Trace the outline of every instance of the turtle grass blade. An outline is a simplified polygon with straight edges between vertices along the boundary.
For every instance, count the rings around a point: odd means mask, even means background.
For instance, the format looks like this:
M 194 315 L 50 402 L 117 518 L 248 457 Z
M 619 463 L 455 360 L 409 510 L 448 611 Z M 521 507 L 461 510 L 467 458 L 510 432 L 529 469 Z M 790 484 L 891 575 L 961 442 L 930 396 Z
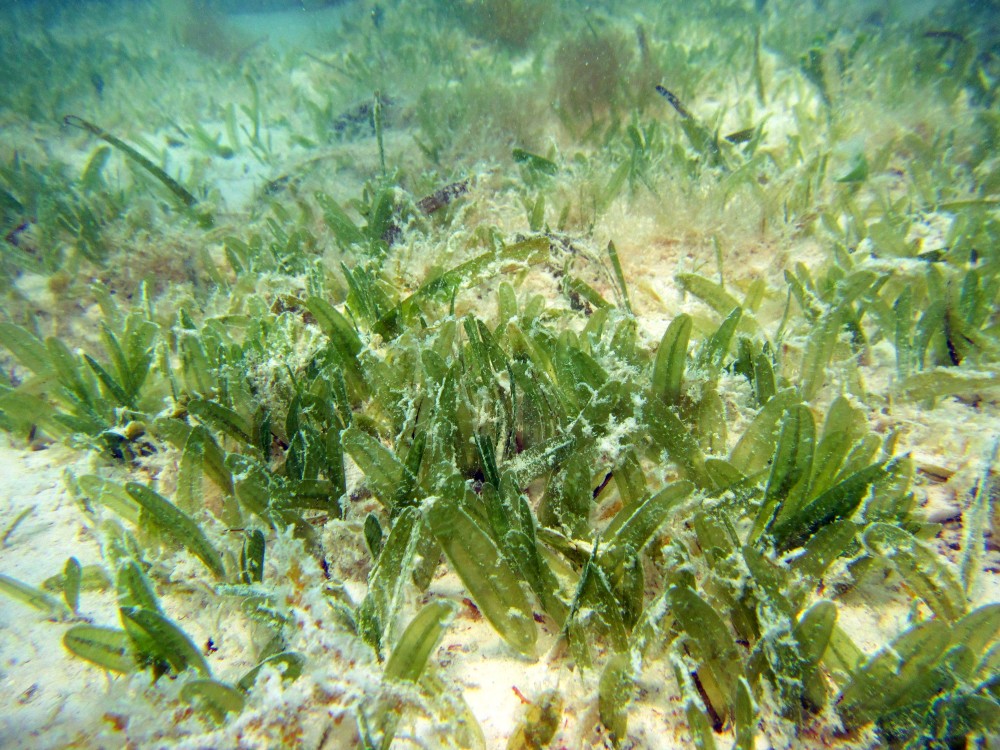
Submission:
M 125 631 L 116 628 L 102 627 L 85 624 L 77 624 L 68 629 L 63 636 L 63 643 L 66 649 L 75 655 L 88 661 L 108 671 L 126 674 L 136 671 L 137 667 L 130 653 L 130 641 Z
M 203 483 L 205 464 L 205 445 L 200 433 L 192 429 L 184 445 L 178 467 L 177 477 L 176 502 L 179 508 L 186 512 L 195 512 L 203 506 Z
M 176 542 L 185 547 L 200 560 L 218 578 L 225 577 L 225 570 L 221 556 L 208 540 L 201 528 L 191 517 L 184 513 L 157 492 L 141 484 L 131 482 L 124 486 L 130 497 L 140 505 L 156 527 Z
M 128 560 L 118 569 L 116 584 L 119 606 L 129 606 L 138 607 L 152 611 L 160 611 L 160 606 L 151 583 L 137 562 L 133 560 Z
M 5 575 L 0 574 L 0 592 L 29 606 L 43 613 L 52 618 L 61 619 L 69 614 L 65 605 L 59 600 L 41 590 Z
M 341 443 L 344 451 L 348 453 L 364 474 L 369 489 L 390 513 L 394 514 L 399 511 L 400 487 L 405 485 L 412 488 L 417 483 L 411 473 L 395 454 L 370 435 L 355 427 L 349 427 L 341 433 Z
M 995 654 L 991 655 L 989 651 L 1000 634 L 1000 603 L 991 603 L 972 610 L 953 625 L 951 633 L 951 644 L 965 644 L 980 660 L 980 665 L 987 664 L 991 659 L 995 660 Z
M 852 674 L 836 701 L 837 711 L 847 729 L 856 729 L 876 720 L 890 710 L 896 702 L 909 694 L 915 694 L 920 682 L 927 678 L 933 667 L 948 646 L 950 639 L 949 628 L 944 620 L 934 619 L 917 624 L 872 656 Z
M 858 526 L 853 522 L 846 519 L 828 524 L 814 534 L 804 546 L 803 551 L 788 563 L 796 581 L 796 590 L 788 594 L 794 604 L 800 603 L 822 577 L 831 564 L 848 549 L 849 545 L 855 540 L 858 533 Z
M 570 608 L 558 595 L 559 582 L 552 570 L 540 552 L 532 529 L 531 534 L 516 529 L 508 532 L 503 541 L 503 550 L 516 564 L 546 613 L 553 619 L 558 627 L 563 627 Z
M 1000 450 L 1000 438 L 994 441 L 986 457 L 984 469 L 981 474 L 975 494 L 968 510 L 963 515 L 963 523 L 962 554 L 959 567 L 962 584 L 968 597 L 980 573 L 985 550 L 985 535 L 990 526 L 990 512 L 994 487 L 993 474 L 993 466 Z M 997 534 L 995 521 L 992 533 Z M 994 519 L 998 518 L 994 511 Z
M 198 679 L 189 681 L 181 688 L 180 695 L 183 700 L 192 705 L 202 712 L 207 714 L 217 723 L 222 724 L 229 713 L 239 714 L 244 708 L 246 700 L 242 693 L 230 685 L 212 679 Z
M 965 594 L 960 582 L 951 567 L 940 558 L 938 554 L 922 543 L 906 530 L 886 523 L 875 523 L 868 527 L 863 536 L 864 544 L 878 559 L 890 561 L 909 588 L 921 598 L 938 617 L 953 623 L 965 613 Z
M 685 633 L 703 668 L 698 671 L 701 684 L 712 708 L 719 717 L 729 716 L 733 709 L 732 704 L 738 679 L 743 675 L 743 667 L 734 641 L 726 624 L 716 610 L 692 589 L 685 586 L 671 588 L 670 597 L 674 615 L 680 627 Z
M 83 475 L 77 479 L 78 486 L 84 495 L 89 499 L 109 508 L 123 518 L 133 523 L 138 523 L 140 514 L 140 508 L 124 489 L 118 484 L 94 475 Z
M 625 279 L 618 253 L 613 241 L 609 241 L 607 251 L 621 296 L 622 305 L 629 314 L 633 314 L 633 312 Z
M 837 618 L 837 607 L 831 600 L 821 600 L 809 608 L 799 619 L 792 631 L 792 635 L 797 644 L 800 659 L 797 678 L 802 682 L 802 698 L 812 710 L 819 710 L 824 706 L 827 698 L 825 681 L 818 671 L 820 662 L 828 646 Z
M 676 279 L 683 289 L 701 300 L 720 316 L 729 316 L 735 308 L 741 308 L 739 301 L 725 290 L 723 286 L 697 274 L 689 273 L 682 273 L 677 275 Z
M 826 525 L 835 521 L 849 518 L 859 506 L 868 492 L 871 485 L 884 475 L 886 470 L 884 462 L 880 462 L 868 466 L 852 474 L 803 506 L 798 512 L 781 522 L 774 525 L 771 535 L 777 548 L 783 552 L 800 546 Z
M 396 518 L 369 577 L 369 592 L 358 608 L 357 618 L 362 638 L 380 655 L 385 639 L 390 633 L 403 600 L 403 590 L 414 560 L 422 521 L 418 511 L 412 508 L 406 508 Z
M 317 323 L 329 339 L 339 365 L 343 368 L 345 381 L 353 395 L 363 398 L 368 395 L 370 388 L 363 369 L 357 358 L 362 350 L 362 343 L 353 325 L 332 305 L 320 297 L 313 296 L 306 299 L 306 306 L 316 319 Z
M 754 474 L 766 467 L 773 456 L 778 437 L 778 425 L 786 410 L 800 400 L 794 389 L 786 389 L 777 393 L 764 405 L 751 422 L 730 454 L 730 462 L 735 469 L 744 475 Z
M 598 556 L 598 563 L 606 571 L 613 586 L 620 581 L 630 556 L 636 554 L 642 550 L 657 530 L 676 509 L 678 505 L 689 497 L 694 490 L 694 485 L 687 481 L 681 481 L 670 485 L 658 493 L 648 498 L 637 507 L 620 511 L 611 521 L 604 533 L 607 542 L 604 548 Z
M 711 481 L 705 469 L 704 457 L 697 441 L 688 428 L 671 408 L 659 398 L 652 398 L 646 405 L 646 421 L 650 436 L 655 446 L 666 452 L 670 459 L 680 467 L 686 477 L 700 487 L 711 486 Z
M 454 611 L 454 605 L 447 601 L 439 600 L 425 605 L 407 626 L 393 650 L 385 666 L 384 675 L 388 680 L 418 681 L 432 652 L 440 640 Z
M 517 651 L 527 656 L 533 655 L 537 633 L 530 604 L 521 588 L 519 575 L 502 555 L 493 540 L 460 505 L 465 488 L 463 481 L 457 477 L 447 485 L 451 496 L 437 498 L 426 508 L 426 516 L 432 532 L 439 542 L 453 568 L 486 618 L 502 638 Z
M 753 543 L 776 522 L 793 515 L 799 510 L 797 499 L 802 493 L 792 493 L 807 482 L 812 468 L 815 439 L 815 427 L 811 412 L 804 404 L 794 404 L 785 412 L 761 508 L 756 518 L 749 540 Z
M 163 184 L 186 209 L 193 210 L 198 203 L 197 199 L 178 182 L 150 160 L 134 148 L 117 137 L 94 124 L 75 115 L 67 115 L 62 119 L 66 125 L 84 130 L 105 141 L 141 167 Z M 194 215 L 200 226 L 207 229 L 213 225 L 214 220 L 211 214 L 203 212 Z
M 685 366 L 687 359 L 687 348 L 693 324 L 692 318 L 686 314 L 681 314 L 672 320 L 662 337 L 657 350 L 652 376 L 652 393 L 657 395 L 668 405 L 676 404 L 679 399 Z
M 602 724 L 610 731 L 612 741 L 615 747 L 620 747 L 627 734 L 629 708 L 635 688 L 635 680 L 629 655 L 624 652 L 612 656 L 605 665 L 599 681 L 599 714 Z
M 599 565 L 595 564 L 598 554 L 597 541 L 584 563 L 564 629 L 571 653 L 581 668 L 590 667 L 592 662 L 588 641 L 597 638 L 604 638 L 614 653 L 624 653 L 628 648 L 628 637 L 621 604 L 616 597 L 606 575 Z
M 344 249 L 356 244 L 360 245 L 365 243 L 366 239 L 365 234 L 350 217 L 341 205 L 322 192 L 315 192 L 315 198 L 323 212 L 324 219 L 337 241 Z
M 0 323 L 0 344 L 9 350 L 22 366 L 30 370 L 37 375 L 45 375 L 52 372 L 53 366 L 49 353 L 44 344 L 30 332 L 20 326 L 10 323 Z
M 265 538 L 263 533 L 260 529 L 246 530 L 240 557 L 240 576 L 245 584 L 261 583 L 263 579 L 265 552 Z
M 76 612 L 78 608 L 82 576 L 82 568 L 76 557 L 69 557 L 64 567 L 63 580 L 63 589 L 64 599 L 67 605 L 72 612 Z
M 193 399 L 187 404 L 188 411 L 200 420 L 209 424 L 228 435 L 242 445 L 247 446 L 254 445 L 252 426 L 248 420 L 234 410 L 215 401 L 204 399 Z
M 718 328 L 704 344 L 698 356 L 697 363 L 708 379 L 714 381 L 718 376 L 731 343 L 743 314 L 743 307 L 737 306 L 730 311 Z
M 542 262 L 549 254 L 549 240 L 545 237 L 534 237 L 511 244 L 500 249 L 482 254 L 426 281 L 414 292 L 381 318 L 375 327 L 375 332 L 388 339 L 395 337 L 399 330 L 400 319 L 409 314 L 417 303 L 441 297 L 450 297 L 460 286 L 474 287 L 490 276 L 500 273 L 510 266 Z
M 210 677 L 210 670 L 200 650 L 180 628 L 163 615 L 158 612 L 138 607 L 120 607 L 122 621 L 140 659 L 149 658 L 155 661 L 164 660 L 177 674 L 190 667 L 205 677 Z
M 268 666 L 278 669 L 281 673 L 283 682 L 296 680 L 301 674 L 307 658 L 298 652 L 284 651 L 267 657 L 245 674 L 238 682 L 236 687 L 247 693 L 253 686 L 261 670 Z
M 757 723 L 758 719 L 757 710 L 749 684 L 745 678 L 740 677 L 737 684 L 735 700 L 735 735 L 734 750 L 753 750 L 756 746 L 755 740 L 757 732 Z

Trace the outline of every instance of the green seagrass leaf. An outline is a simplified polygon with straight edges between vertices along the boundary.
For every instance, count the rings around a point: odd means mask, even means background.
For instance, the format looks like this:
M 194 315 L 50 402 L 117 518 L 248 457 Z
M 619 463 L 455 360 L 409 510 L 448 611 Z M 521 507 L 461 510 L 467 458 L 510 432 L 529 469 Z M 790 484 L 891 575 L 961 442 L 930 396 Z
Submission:
M 208 569 L 218 578 L 225 577 L 225 570 L 221 556 L 208 540 L 201 528 L 192 518 L 184 513 L 157 492 L 141 484 L 131 482 L 124 486 L 129 495 L 144 509 L 155 526 L 177 543 L 183 546 L 205 564 Z
M 369 434 L 355 427 L 349 427 L 341 433 L 341 441 L 344 451 L 349 454 L 364 474 L 369 488 L 379 501 L 393 514 L 397 511 L 395 504 L 398 491 L 409 471 L 394 453 Z
M 118 568 L 116 586 L 119 606 L 127 606 L 138 607 L 152 611 L 160 611 L 160 606 L 152 585 L 149 579 L 135 560 L 127 560 Z
M 744 677 L 740 677 L 738 682 L 735 703 L 735 737 L 734 750 L 754 750 L 757 731 L 757 710 L 749 684 Z
M 646 500 L 634 508 L 624 509 L 613 518 L 603 535 L 607 542 L 598 556 L 598 563 L 607 573 L 613 586 L 618 584 L 630 555 L 638 555 L 656 532 L 677 508 L 677 506 L 691 495 L 695 489 L 693 483 L 686 481 L 681 481 L 672 484 Z
M 37 375 L 45 375 L 52 372 L 53 366 L 49 352 L 41 341 L 27 330 L 17 325 L 9 323 L 0 323 L 0 344 L 11 352 L 21 365 Z
M 64 599 L 69 608 L 72 612 L 76 612 L 79 604 L 79 598 L 82 575 L 82 569 L 78 560 L 74 557 L 69 557 L 65 565 L 63 577 L 64 579 L 63 587 Z
M 284 651 L 267 657 L 245 674 L 238 682 L 236 687 L 247 693 L 253 686 L 261 670 L 267 666 L 271 666 L 279 670 L 282 676 L 282 681 L 293 681 L 300 676 L 306 661 L 306 657 L 296 652 Z
M 798 512 L 775 524 L 772 529 L 772 536 L 778 549 L 788 550 L 801 545 L 814 534 L 828 524 L 840 520 L 849 519 L 864 499 L 871 485 L 885 474 L 885 463 L 876 463 L 852 474 L 803 506 Z
M 215 680 L 207 679 L 189 680 L 181 689 L 180 694 L 182 699 L 204 713 L 208 714 L 216 723 L 224 723 L 227 713 L 239 714 L 245 706 L 245 698 L 241 692 L 229 685 Z
M 527 656 L 533 655 L 537 632 L 531 607 L 520 585 L 521 577 L 501 554 L 493 540 L 459 504 L 461 496 L 457 484 L 464 489 L 464 483 L 459 479 L 451 484 L 451 496 L 437 498 L 425 511 L 431 529 L 444 551 L 446 556 L 481 611 L 501 637 L 517 651 Z
M 766 468 L 774 453 L 778 435 L 778 426 L 786 410 L 801 400 L 794 389 L 785 389 L 774 396 L 762 407 L 745 431 L 731 453 L 729 461 L 735 469 L 745 475 L 750 475 Z
M 420 526 L 423 522 L 418 511 L 413 508 L 404 508 L 395 519 L 380 552 L 376 563 L 369 574 L 368 592 L 358 609 L 359 629 L 366 642 L 380 654 L 395 625 L 397 615 L 402 604 L 405 585 L 414 562 Z
M 68 629 L 63 637 L 63 645 L 73 654 L 109 671 L 127 674 L 136 671 L 137 667 L 130 653 L 130 641 L 125 631 L 116 628 L 100 627 L 87 624 L 77 624 Z
M 5 575 L 0 574 L 0 592 L 37 610 L 52 618 L 62 619 L 69 614 L 65 603 L 41 590 Z
M 440 640 L 454 611 L 454 605 L 447 601 L 439 600 L 425 605 L 407 626 L 394 648 L 385 666 L 384 675 L 386 679 L 416 682 L 420 677 L 432 652 Z
M 697 659 L 714 679 L 714 690 L 710 688 L 708 680 L 703 675 L 702 682 L 712 707 L 720 717 L 731 714 L 737 681 L 743 674 L 743 668 L 739 653 L 728 627 L 717 611 L 693 590 L 685 586 L 670 589 L 670 599 L 677 622 L 686 635 L 697 655 Z
M 605 665 L 599 681 L 599 713 L 601 722 L 610 731 L 612 741 L 617 748 L 627 737 L 628 713 L 635 688 L 635 680 L 629 655 L 624 652 L 612 656 Z
M 933 550 L 904 529 L 885 523 L 870 524 L 863 535 L 864 543 L 871 553 L 892 564 L 909 588 L 920 597 L 937 616 L 952 622 L 957 620 L 966 612 L 966 601 L 964 591 L 957 576 L 950 566 Z
M 143 656 L 166 661 L 177 674 L 190 667 L 205 677 L 210 677 L 210 670 L 200 650 L 180 628 L 159 612 L 137 607 L 119 607 L 123 623 L 136 651 Z
M 681 314 L 672 320 L 664 333 L 658 346 L 652 374 L 652 393 L 660 397 L 668 405 L 677 404 L 680 395 L 687 358 L 687 348 L 693 324 L 692 318 L 686 314 Z

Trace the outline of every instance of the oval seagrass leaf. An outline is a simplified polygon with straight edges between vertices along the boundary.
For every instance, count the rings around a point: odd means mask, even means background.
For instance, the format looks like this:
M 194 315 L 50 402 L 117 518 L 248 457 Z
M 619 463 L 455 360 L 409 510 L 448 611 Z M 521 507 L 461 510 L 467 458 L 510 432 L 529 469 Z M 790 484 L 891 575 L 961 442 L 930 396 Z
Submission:
M 128 560 L 123 563 L 117 573 L 117 592 L 119 606 L 133 606 L 155 611 L 159 611 L 160 609 L 152 584 L 137 562 L 133 560 Z
M 52 362 L 48 351 L 43 343 L 29 331 L 17 325 L 9 323 L 0 323 L 0 344 L 11 352 L 21 365 L 38 375 L 44 375 L 52 372 Z
M 298 652 L 285 651 L 271 656 L 263 660 L 244 675 L 237 683 L 237 687 L 244 692 L 249 691 L 255 682 L 261 670 L 266 666 L 272 666 L 280 671 L 283 681 L 293 681 L 300 676 L 307 658 Z
M 241 579 L 245 584 L 261 583 L 263 578 L 265 551 L 266 546 L 264 534 L 260 529 L 246 530 L 240 560 Z
M 657 350 L 652 376 L 652 388 L 654 395 L 658 395 L 668 404 L 676 404 L 680 394 L 684 371 L 687 359 L 687 349 L 693 322 L 692 318 L 686 314 L 681 314 L 672 320 L 662 337 Z
M 187 403 L 188 411 L 200 420 L 208 423 L 217 429 L 225 433 L 242 445 L 253 446 L 253 429 L 248 420 L 234 410 L 215 401 L 203 399 L 193 399 Z
M 720 692 L 717 696 L 709 696 L 712 707 L 721 717 L 731 711 L 737 681 L 743 674 L 742 663 L 732 635 L 728 627 L 716 610 L 689 587 L 673 587 L 670 592 L 673 614 L 695 649 L 701 663 L 713 676 Z M 703 679 L 703 684 L 707 687 L 707 681 Z
M 59 600 L 41 590 L 5 575 L 0 574 L 0 592 L 25 604 L 45 614 L 49 617 L 61 619 L 68 614 L 66 606 Z
M 311 296 L 306 299 L 306 306 L 315 318 L 317 323 L 326 335 L 334 341 L 336 347 L 354 358 L 362 350 L 362 344 L 353 325 L 340 312 L 324 299 L 316 296 Z
M 63 591 L 65 601 L 71 611 L 76 613 L 79 603 L 79 598 L 82 576 L 82 568 L 76 557 L 70 557 L 65 564 L 63 578 Z
M 599 683 L 599 712 L 601 723 L 611 732 L 612 740 L 616 747 L 625 740 L 627 734 L 628 718 L 628 711 L 635 687 L 635 677 L 632 670 L 630 656 L 624 652 L 614 655 L 609 659 L 602 672 Z
M 745 678 L 740 677 L 737 686 L 735 700 L 735 735 L 734 750 L 754 750 L 757 730 L 757 710 L 749 684 Z
M 865 546 L 874 554 L 891 563 L 910 589 L 925 602 L 936 615 L 949 621 L 955 621 L 964 614 L 966 607 L 964 591 L 955 573 L 940 556 L 903 529 L 886 523 L 875 523 L 868 527 L 863 536 Z
M 384 675 L 389 680 L 402 680 L 416 682 L 420 677 L 430 656 L 443 634 L 449 620 L 454 611 L 454 605 L 445 601 L 435 601 L 424 606 L 407 626 L 393 650 L 386 664 Z
M 396 519 L 369 575 L 368 592 L 358 608 L 357 615 L 362 638 L 380 654 L 385 640 L 392 631 L 405 595 L 405 586 L 414 562 L 422 520 L 418 512 L 412 508 L 405 508 Z
M 837 711 L 847 729 L 855 729 L 875 720 L 909 692 L 916 682 L 927 675 L 947 647 L 950 639 L 949 627 L 943 619 L 933 619 L 921 622 L 903 633 L 882 649 L 877 652 L 852 673 L 836 701 Z
M 218 579 L 226 576 L 222 558 L 208 540 L 198 524 L 157 492 L 141 484 L 130 482 L 124 487 L 128 493 L 148 514 L 157 528 L 188 550 L 202 561 Z
M 776 547 L 780 550 L 785 551 L 799 546 L 828 524 L 848 518 L 853 514 L 868 493 L 870 486 L 885 474 L 885 463 L 876 463 L 852 474 L 805 505 L 797 513 L 774 525 L 772 532 Z
M 767 466 L 773 455 L 778 436 L 778 425 L 786 409 L 801 400 L 794 389 L 786 389 L 774 395 L 760 410 L 746 429 L 731 453 L 729 461 L 734 468 L 745 475 L 754 474 Z
M 992 603 L 977 608 L 971 611 L 959 620 L 952 628 L 952 644 L 964 644 L 977 656 L 983 655 L 1000 634 L 1000 603 Z
M 200 679 L 187 682 L 181 690 L 180 694 L 182 699 L 208 714 L 218 723 L 222 723 L 227 713 L 241 713 L 245 704 L 245 698 L 238 690 L 224 683 L 209 679 Z
M 353 426 L 341 432 L 341 443 L 345 452 L 349 454 L 364 474 L 369 488 L 379 501 L 392 513 L 396 512 L 395 501 L 398 490 L 405 479 L 410 479 L 408 470 L 395 454 L 372 436 Z
M 78 478 L 78 485 L 88 499 L 106 506 L 125 519 L 134 523 L 138 523 L 139 517 L 139 509 L 135 503 L 120 485 L 110 481 L 94 475 L 84 475 Z
M 127 626 L 136 626 L 144 637 L 139 639 L 131 637 L 134 645 L 153 651 L 148 655 L 165 659 L 178 674 L 190 666 L 205 677 L 210 677 L 210 670 L 200 650 L 180 628 L 167 618 L 158 612 L 137 607 L 120 607 L 120 613 Z
M 848 547 L 858 534 L 858 526 L 850 521 L 843 520 L 833 522 L 823 527 L 804 545 L 803 552 L 789 562 L 789 566 L 802 578 L 819 579 L 827 569 Z
M 709 379 L 714 381 L 718 377 L 732 340 L 743 314 L 743 308 L 737 305 L 727 315 L 719 327 L 704 343 L 697 357 L 697 363 L 700 371 Z
M 801 659 L 801 678 L 803 685 L 803 696 L 815 710 L 822 708 L 826 700 L 826 689 L 824 680 L 817 675 L 818 666 L 828 646 L 837 617 L 837 607 L 831 600 L 821 600 L 808 609 L 799 619 L 792 631 L 792 635 L 798 645 L 798 652 Z
M 644 548 L 658 528 L 664 523 L 679 503 L 685 500 L 694 490 L 694 484 L 685 480 L 672 484 L 643 502 L 637 507 L 622 510 L 614 517 L 605 531 L 603 536 L 609 541 L 599 556 L 597 561 L 615 583 L 621 577 L 621 569 L 628 561 L 628 551 L 639 552 Z
M 127 674 L 136 671 L 136 665 L 130 653 L 130 642 L 126 632 L 120 629 L 81 624 L 69 628 L 63 636 L 63 644 L 73 654 L 109 671 Z
M 468 590 L 472 598 L 497 632 L 517 651 L 528 656 L 532 656 L 537 634 L 530 605 L 520 585 L 521 579 L 490 538 L 466 512 L 447 500 L 439 498 L 428 507 L 427 518 L 432 532 L 440 543 L 450 563 Z

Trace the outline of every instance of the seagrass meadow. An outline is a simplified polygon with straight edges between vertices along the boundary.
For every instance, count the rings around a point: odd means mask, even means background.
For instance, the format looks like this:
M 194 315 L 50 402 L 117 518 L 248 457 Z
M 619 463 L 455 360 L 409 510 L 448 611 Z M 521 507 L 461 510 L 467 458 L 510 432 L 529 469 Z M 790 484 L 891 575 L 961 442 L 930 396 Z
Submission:
M 34 2 L 0 7 L 0 747 L 40 748 L 441 748 L 574 749 L 989 748 L 1000 736 L 1000 601 L 996 464 L 1000 434 L 1000 9 L 995 2 L 911 2 L 402 0 L 288 3 L 138 2 Z

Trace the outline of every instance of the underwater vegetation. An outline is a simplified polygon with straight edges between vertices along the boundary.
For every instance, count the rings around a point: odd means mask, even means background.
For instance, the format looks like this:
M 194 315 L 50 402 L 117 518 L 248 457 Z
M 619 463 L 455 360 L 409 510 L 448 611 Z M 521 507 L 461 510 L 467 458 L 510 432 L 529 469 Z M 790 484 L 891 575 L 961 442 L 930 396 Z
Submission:
M 446 12 L 455 16 L 475 35 L 485 40 L 498 43 L 513 49 L 525 49 L 555 19 L 557 3 L 550 0 L 448 0 L 440 4 Z
M 255 48 L 204 73 L 211 90 L 173 92 L 175 106 L 145 122 L 117 98 L 118 74 L 71 96 L 57 86 L 25 108 L 26 88 L 2 95 L 11 119 L 45 120 L 58 150 L 8 145 L 0 152 L 1 426 L 14 444 L 42 449 L 61 441 L 82 456 L 64 475 L 77 521 L 100 548 L 95 564 L 68 548 L 46 579 L 10 576 L 0 554 L 0 594 L 23 605 L 17 616 L 59 634 L 65 651 L 137 693 L 79 731 L 113 741 L 266 742 L 346 747 L 491 746 L 450 665 L 476 655 L 437 647 L 468 622 L 487 624 L 489 645 L 519 666 L 542 662 L 560 677 L 519 698 L 525 708 L 501 739 L 512 749 L 565 745 L 571 716 L 590 747 L 644 747 L 637 709 L 655 704 L 676 743 L 699 747 L 982 747 L 1000 734 L 1000 603 L 989 593 L 996 557 L 997 433 L 971 440 L 972 479 L 953 519 L 930 519 L 921 503 L 935 477 L 910 432 L 966 414 L 997 416 L 1000 357 L 1000 200 L 996 53 L 969 34 L 937 25 L 949 17 L 857 19 L 803 6 L 718 1 L 696 10 L 641 3 L 641 18 L 539 3 L 384 3 L 347 17 L 325 50 L 288 52 L 279 65 Z M 216 176 L 235 162 L 255 183 L 244 204 L 225 194 Z M 9 33 L 3 42 L 41 55 L 87 55 L 89 41 L 72 51 Z M 1 547 L 17 545 L 34 506 L 6 521 Z M 861 608 L 880 623 L 875 646 L 849 617 Z M 206 67 L 199 56 L 171 62 L 166 78 Z M 120 47 L 148 71 L 156 51 Z M 128 84 L 144 96 L 163 82 L 138 76 Z

